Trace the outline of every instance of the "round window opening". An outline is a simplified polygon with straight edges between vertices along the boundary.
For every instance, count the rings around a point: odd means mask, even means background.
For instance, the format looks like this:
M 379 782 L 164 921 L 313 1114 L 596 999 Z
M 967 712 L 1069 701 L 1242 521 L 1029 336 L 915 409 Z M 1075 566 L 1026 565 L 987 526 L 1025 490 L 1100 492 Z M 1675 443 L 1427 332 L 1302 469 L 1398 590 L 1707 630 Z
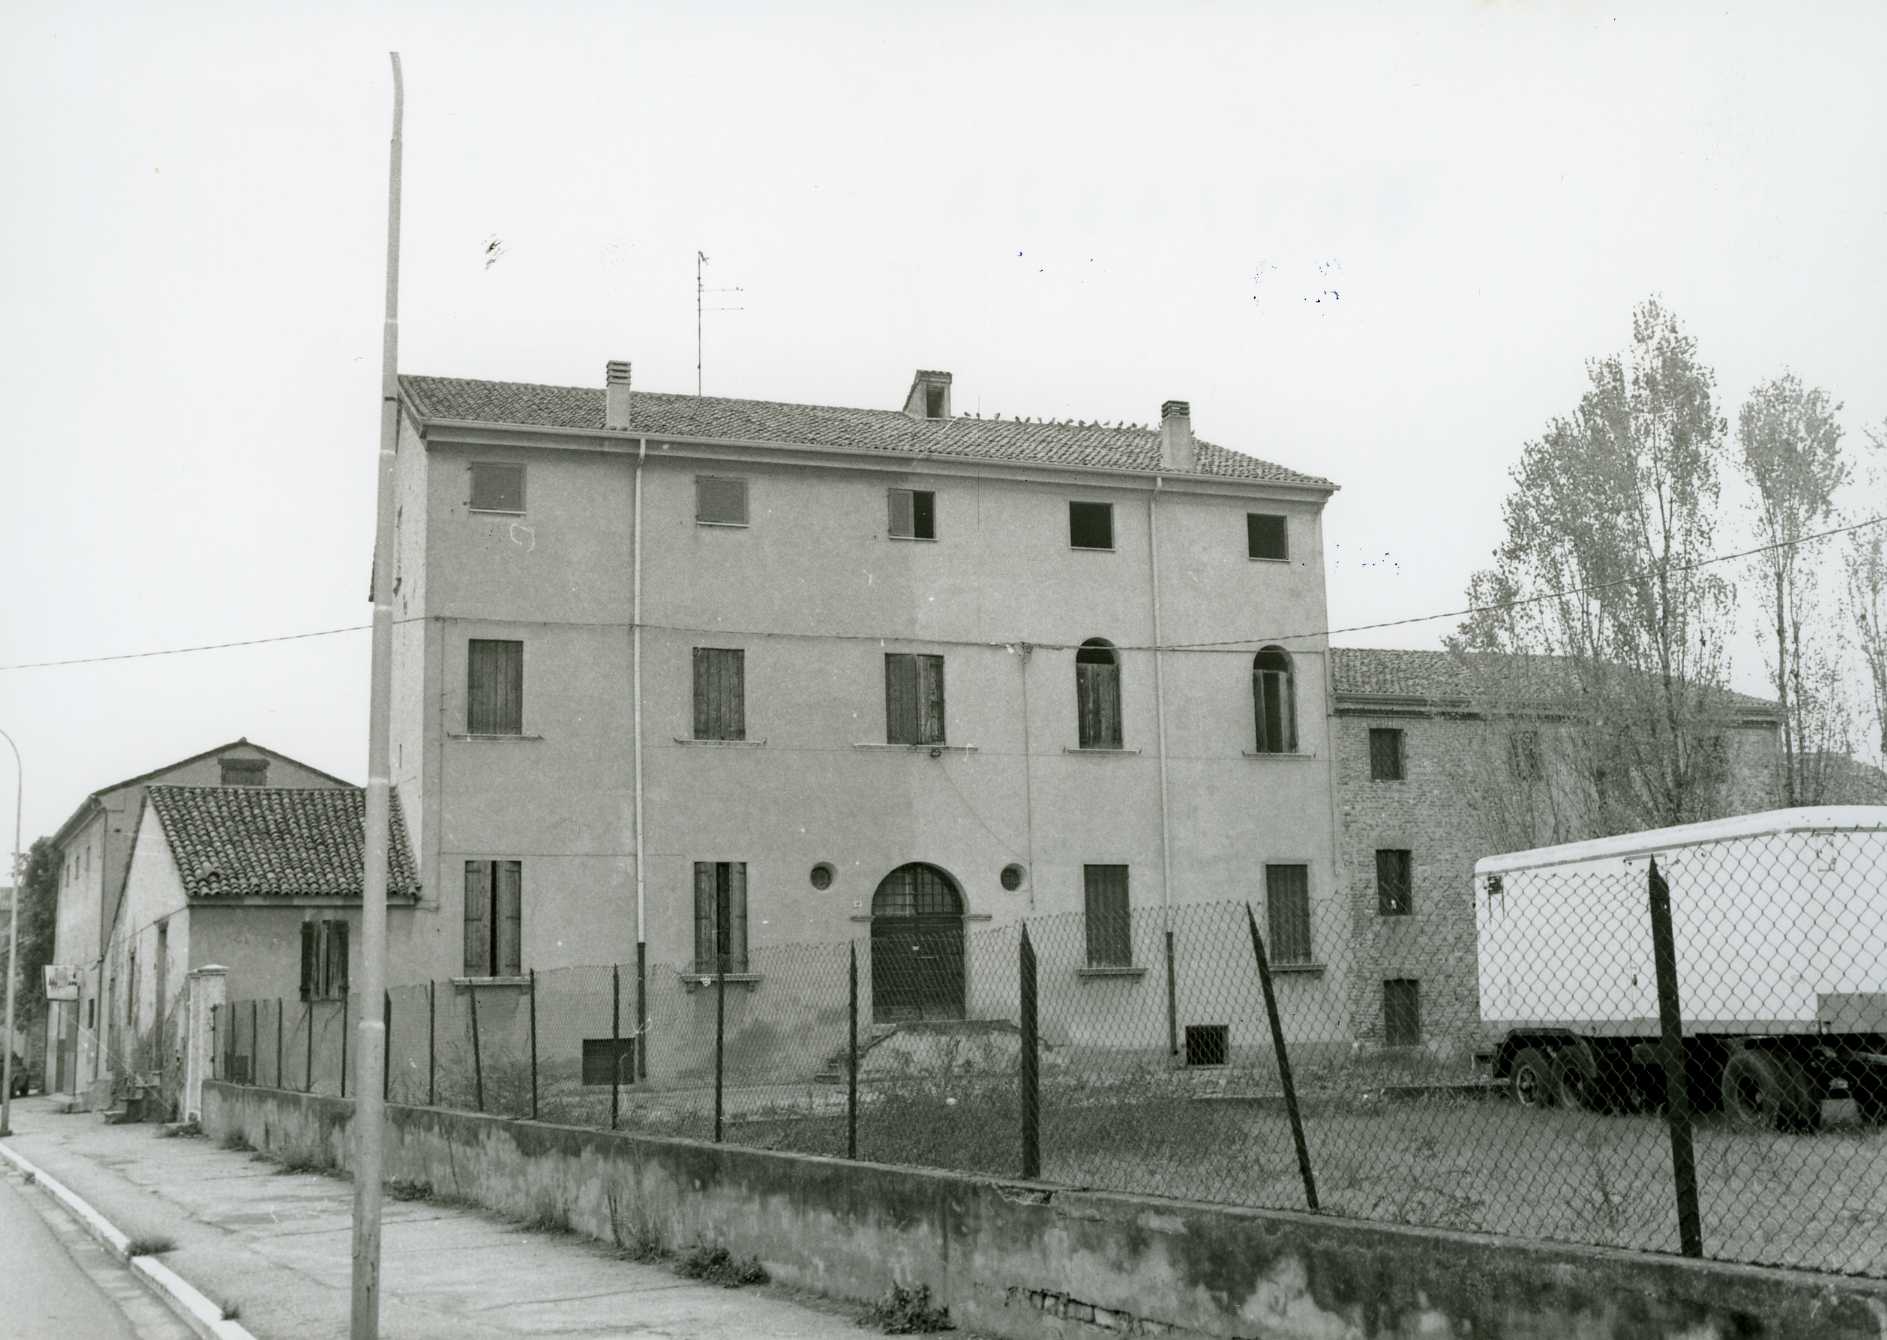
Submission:
M 831 886 L 834 876 L 834 868 L 828 863 L 821 862 L 815 865 L 810 872 L 810 881 L 813 887 L 818 890 L 826 890 Z
M 1005 890 L 1012 891 L 1019 889 L 1024 881 L 1025 873 L 1024 869 L 1021 865 L 1012 863 L 1003 868 L 1000 875 L 1000 883 Z

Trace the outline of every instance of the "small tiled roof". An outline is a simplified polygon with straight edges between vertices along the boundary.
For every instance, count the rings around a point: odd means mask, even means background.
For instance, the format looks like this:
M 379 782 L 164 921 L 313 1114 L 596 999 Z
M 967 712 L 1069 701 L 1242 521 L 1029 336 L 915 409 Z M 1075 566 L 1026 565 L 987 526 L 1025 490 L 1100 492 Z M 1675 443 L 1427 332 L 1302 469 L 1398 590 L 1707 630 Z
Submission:
M 362 890 L 365 792 L 358 788 L 296 788 L 152 785 L 146 790 L 146 802 L 155 810 L 179 868 L 187 895 L 190 899 L 335 897 L 359 899 Z M 417 897 L 420 887 L 397 795 L 391 797 L 389 896 Z
M 1160 471 L 1160 430 L 1089 423 L 965 417 L 918 419 L 897 410 L 834 407 L 633 391 L 629 419 L 636 434 L 873 450 L 892 454 L 1043 463 L 1151 472 Z M 407 404 L 420 419 L 593 430 L 605 428 L 605 393 L 601 388 L 565 387 L 413 375 L 400 378 Z M 1330 490 L 1331 482 L 1201 440 L 1197 441 L 1197 474 Z
M 1564 658 L 1423 650 L 1331 647 L 1330 658 L 1333 691 L 1338 698 L 1400 699 L 1435 704 L 1463 704 L 1494 694 L 1546 707 L 1566 700 L 1577 689 L 1573 668 Z M 1772 714 L 1778 710 L 1774 702 L 1734 692 L 1723 693 L 1727 705 L 1749 713 Z

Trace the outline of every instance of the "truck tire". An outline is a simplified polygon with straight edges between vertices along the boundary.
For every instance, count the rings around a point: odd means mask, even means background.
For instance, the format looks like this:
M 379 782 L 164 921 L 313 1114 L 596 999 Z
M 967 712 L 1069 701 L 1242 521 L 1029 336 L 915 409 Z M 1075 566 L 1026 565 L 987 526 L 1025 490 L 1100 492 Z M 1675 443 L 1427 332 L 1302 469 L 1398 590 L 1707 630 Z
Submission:
M 1725 1115 L 1737 1126 L 1748 1130 L 1811 1131 L 1820 1128 L 1820 1103 L 1802 1066 L 1784 1053 L 1757 1048 L 1741 1048 L 1732 1052 L 1726 1060 L 1720 1085 Z
M 1559 1095 L 1557 1068 L 1547 1053 L 1537 1048 L 1527 1047 L 1516 1053 L 1511 1064 L 1509 1075 L 1510 1093 L 1516 1105 L 1525 1108 L 1545 1108 L 1555 1106 Z

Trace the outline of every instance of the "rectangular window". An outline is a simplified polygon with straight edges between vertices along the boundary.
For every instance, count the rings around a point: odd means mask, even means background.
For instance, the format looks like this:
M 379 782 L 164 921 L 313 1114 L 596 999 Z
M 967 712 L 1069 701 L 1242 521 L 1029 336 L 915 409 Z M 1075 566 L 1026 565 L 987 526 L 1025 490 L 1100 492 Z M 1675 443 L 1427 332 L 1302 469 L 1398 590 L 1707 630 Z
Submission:
M 740 862 L 696 862 L 694 866 L 695 888 L 695 971 L 701 975 L 715 972 L 744 973 L 748 970 L 746 863 Z
M 894 744 L 920 745 L 945 743 L 944 658 L 940 655 L 900 653 L 887 653 L 885 657 L 887 741 Z
M 1112 503 L 1070 501 L 1069 508 L 1070 545 L 1075 548 L 1109 550 L 1114 547 Z
M 344 921 L 336 920 L 304 921 L 301 925 L 301 966 L 300 999 L 305 1000 L 343 999 L 349 991 L 348 964 L 349 925 Z
M 1229 1060 L 1229 1024 L 1187 1025 L 1184 1031 L 1185 1064 L 1190 1067 L 1207 1066 L 1225 1066 Z
M 735 477 L 697 476 L 695 480 L 696 492 L 696 519 L 698 524 L 746 526 L 749 522 L 747 479 Z
M 468 643 L 468 677 L 467 732 L 474 735 L 516 735 L 522 733 L 522 701 L 523 645 L 522 641 L 471 639 Z
M 1405 775 L 1404 766 L 1404 733 L 1402 729 L 1386 728 L 1372 728 L 1369 733 L 1370 774 L 1371 780 L 1403 780 Z
M 702 740 L 742 740 L 746 738 L 744 712 L 744 650 L 698 647 L 693 649 L 693 737 Z
M 225 758 L 219 760 L 221 784 L 225 786 L 266 786 L 269 764 L 267 759 Z
M 1543 773 L 1538 732 L 1531 730 L 1515 731 L 1510 738 L 1510 764 L 1513 776 L 1523 782 L 1538 781 Z
M 1123 747 L 1118 654 L 1111 648 L 1089 646 L 1082 647 L 1076 657 L 1078 747 L 1085 749 L 1119 749 Z
M 935 492 L 894 488 L 887 491 L 889 520 L 888 525 L 889 535 L 894 538 L 935 539 Z
M 585 1086 L 606 1086 L 635 1083 L 635 1038 L 585 1038 L 582 1042 L 581 1065 L 581 1083 Z
M 517 860 L 467 860 L 464 864 L 464 967 L 466 977 L 521 977 L 521 862 Z
M 1378 891 L 1378 909 L 1380 915 L 1409 915 L 1412 910 L 1411 851 L 1402 849 L 1380 849 L 1375 852 Z
M 1132 944 L 1128 881 L 1129 866 L 1124 865 L 1084 865 L 1086 946 L 1088 967 L 1132 967 Z
M 1270 941 L 1269 950 L 1271 962 L 1281 965 L 1313 963 L 1308 876 L 1308 866 L 1300 864 L 1267 864 L 1265 868 L 1265 894 Z
M 1383 981 L 1383 1022 L 1385 1043 L 1390 1046 L 1418 1046 L 1422 1039 L 1419 981 L 1414 979 L 1391 979 Z
M 524 502 L 525 468 L 520 464 L 473 463 L 470 467 L 470 510 L 512 513 L 522 513 L 525 509 Z
M 1248 556 L 1253 559 L 1286 560 L 1288 556 L 1286 518 L 1281 515 L 1247 513 Z

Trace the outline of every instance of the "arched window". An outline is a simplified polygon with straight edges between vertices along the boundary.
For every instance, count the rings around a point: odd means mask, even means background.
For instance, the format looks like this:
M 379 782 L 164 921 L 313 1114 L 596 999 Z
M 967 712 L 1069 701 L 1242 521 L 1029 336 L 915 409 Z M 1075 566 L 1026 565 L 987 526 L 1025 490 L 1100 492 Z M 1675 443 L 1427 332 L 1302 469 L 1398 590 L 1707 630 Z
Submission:
M 1076 653 L 1076 680 L 1079 747 L 1086 749 L 1120 749 L 1122 745 L 1118 654 L 1109 642 L 1097 638 L 1085 641 Z
M 1255 751 L 1261 753 L 1294 753 L 1297 749 L 1293 668 L 1288 654 L 1279 647 L 1266 647 L 1255 655 L 1253 665 L 1253 692 L 1256 728 Z

